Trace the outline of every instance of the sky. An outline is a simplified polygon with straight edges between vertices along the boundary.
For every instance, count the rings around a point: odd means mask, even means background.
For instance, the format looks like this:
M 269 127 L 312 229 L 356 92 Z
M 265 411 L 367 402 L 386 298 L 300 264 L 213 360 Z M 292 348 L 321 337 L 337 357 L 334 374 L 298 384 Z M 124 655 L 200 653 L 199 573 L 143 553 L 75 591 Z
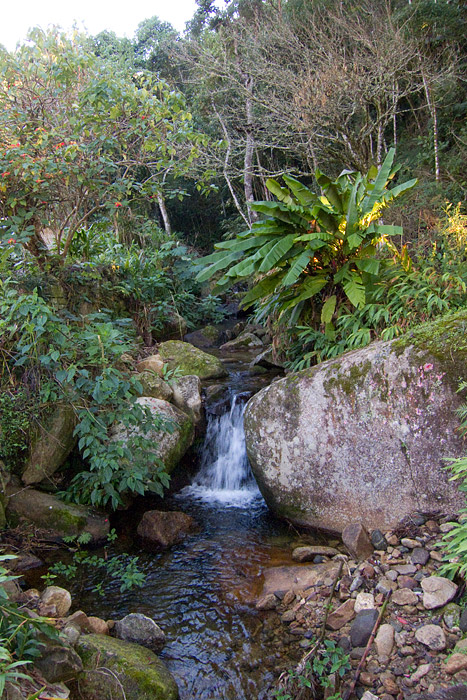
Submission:
M 157 15 L 160 20 L 170 22 L 178 31 L 183 31 L 186 23 L 193 15 L 196 8 L 196 0 L 77 0 L 14 0 L 6 3 L 2 9 L 0 23 L 0 42 L 10 51 L 14 49 L 18 41 L 24 40 L 30 27 L 39 26 L 45 29 L 50 25 L 58 25 L 65 29 L 70 29 L 75 21 L 80 29 L 84 29 L 90 34 L 96 34 L 104 30 L 114 31 L 120 37 L 126 36 L 132 38 L 139 23 L 143 20 Z

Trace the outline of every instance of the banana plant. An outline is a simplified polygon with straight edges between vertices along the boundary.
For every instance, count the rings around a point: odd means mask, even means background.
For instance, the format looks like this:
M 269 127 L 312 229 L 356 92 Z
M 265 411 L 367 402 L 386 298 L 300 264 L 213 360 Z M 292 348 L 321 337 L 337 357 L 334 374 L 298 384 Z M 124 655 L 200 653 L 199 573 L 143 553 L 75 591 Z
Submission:
M 388 189 L 399 167 L 393 165 L 395 150 L 391 149 L 379 169 L 373 166 L 366 175 L 345 169 L 334 181 L 318 170 L 314 175 L 322 193 L 317 194 L 293 177 L 283 175 L 284 187 L 272 178 L 265 184 L 277 200 L 254 203 L 251 208 L 265 216 L 234 239 L 217 243 L 215 252 L 199 261 L 198 281 L 202 282 L 222 273 L 216 285 L 219 290 L 251 277 L 254 282 L 242 301 L 243 308 L 255 305 L 290 326 L 305 318 L 320 322 L 329 335 L 334 331 L 332 321 L 342 305 L 361 308 L 365 303 L 367 286 L 378 277 L 381 262 L 376 255 L 378 246 L 388 242 L 388 237 L 402 234 L 401 226 L 384 225 L 380 222 L 383 209 L 392 201 L 415 186 L 416 178 Z

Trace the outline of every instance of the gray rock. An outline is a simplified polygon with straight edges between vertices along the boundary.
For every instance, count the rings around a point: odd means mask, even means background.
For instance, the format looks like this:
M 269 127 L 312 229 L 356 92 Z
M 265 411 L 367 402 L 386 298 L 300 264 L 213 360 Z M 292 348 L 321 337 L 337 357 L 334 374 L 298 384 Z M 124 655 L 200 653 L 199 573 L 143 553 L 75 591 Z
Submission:
M 454 627 L 459 627 L 461 610 L 460 606 L 456 604 L 451 602 L 444 607 L 442 611 L 443 616 L 443 620 L 445 624 L 448 629 L 452 629 Z
M 365 647 L 371 635 L 373 628 L 378 617 L 378 611 L 374 609 L 375 610 L 364 610 L 359 613 L 358 614 L 352 624 L 350 632 L 350 638 L 353 647 Z
M 446 638 L 443 630 L 440 626 L 433 624 L 428 624 L 417 629 L 415 635 L 416 639 L 433 651 L 440 651 L 446 648 Z
M 345 545 L 350 552 L 351 556 L 359 560 L 365 559 L 373 553 L 374 549 L 370 539 L 366 530 L 361 523 L 352 523 L 345 527 L 342 533 L 342 538 Z
M 375 640 L 375 645 L 379 656 L 385 656 L 390 657 L 394 646 L 394 629 L 392 625 L 384 623 L 380 626 L 377 633 Z
M 156 652 L 160 652 L 165 643 L 165 634 L 157 624 L 151 618 L 139 613 L 131 613 L 120 620 L 116 621 L 111 633 L 119 639 L 146 647 Z
M 48 586 L 43 592 L 41 596 L 41 604 L 48 606 L 55 606 L 57 613 L 57 617 L 64 617 L 68 612 L 72 603 L 71 595 L 66 589 L 56 586 Z
M 196 426 L 202 419 L 202 409 L 201 386 L 201 382 L 198 376 L 194 375 L 187 375 L 177 379 L 173 384 L 173 402 L 178 408 L 189 416 Z
M 466 700 L 466 688 L 465 684 L 464 684 L 438 690 L 433 693 L 424 694 L 423 696 L 420 696 L 420 700 Z
M 463 506 L 463 497 L 444 468 L 446 460 L 465 454 L 456 411 L 462 399 L 457 393 L 459 370 L 467 360 L 467 349 L 463 345 L 467 309 L 411 331 L 405 336 L 392 341 L 378 342 L 278 380 L 254 395 L 247 404 L 245 415 L 245 431 L 248 456 L 261 491 L 271 509 L 296 524 L 341 531 L 350 522 L 360 521 L 369 529 L 390 529 L 406 516 L 419 511 L 457 510 Z M 407 463 L 411 464 L 411 478 L 407 479 Z
M 386 539 L 382 532 L 378 529 L 371 531 L 371 541 L 375 549 L 384 551 L 387 550 L 388 544 Z
M 220 346 L 220 350 L 226 352 L 243 350 L 252 348 L 263 347 L 263 341 L 254 334 L 250 332 L 244 332 L 232 340 L 227 342 Z
M 297 547 L 293 550 L 292 555 L 293 560 L 301 562 L 313 561 L 315 556 L 327 556 L 331 557 L 339 554 L 339 551 L 333 547 L 321 546 L 303 546 Z
M 416 594 L 411 590 L 407 588 L 403 588 L 397 590 L 393 592 L 391 599 L 392 602 L 397 605 L 416 605 L 419 600 Z
M 414 548 L 410 557 L 410 561 L 415 565 L 420 565 L 424 566 L 428 561 L 430 557 L 430 553 L 425 549 L 418 547 Z
M 459 626 L 462 632 L 465 633 L 467 632 L 467 608 L 465 608 L 460 615 Z
M 40 656 L 33 662 L 43 675 L 48 682 L 53 683 L 70 680 L 77 677 L 83 668 L 82 662 L 80 657 L 71 647 L 59 645 L 47 645 L 42 651 Z
M 452 600 L 456 594 L 458 587 L 450 580 L 443 577 L 436 576 L 432 576 L 421 580 L 421 586 L 424 592 L 423 599 L 423 604 L 426 609 L 435 609 L 443 606 Z
M 173 397 L 173 388 L 157 374 L 152 371 L 146 370 L 139 373 L 136 377 L 143 387 L 142 396 L 147 397 L 155 398 L 170 402 Z

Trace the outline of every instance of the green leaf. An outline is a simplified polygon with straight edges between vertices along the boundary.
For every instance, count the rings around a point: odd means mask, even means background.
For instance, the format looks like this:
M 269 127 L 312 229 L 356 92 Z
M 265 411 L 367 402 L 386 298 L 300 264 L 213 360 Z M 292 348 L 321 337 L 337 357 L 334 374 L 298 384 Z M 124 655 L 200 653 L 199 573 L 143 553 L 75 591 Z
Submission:
M 291 266 L 289 270 L 284 278 L 282 282 L 283 287 L 291 285 L 295 283 L 306 268 L 314 252 L 309 250 L 303 250 L 295 259 L 291 261 Z
M 325 302 L 322 308 L 321 313 L 321 322 L 325 324 L 330 324 L 336 307 L 337 297 L 336 295 L 331 295 Z
M 305 207 L 309 207 L 317 202 L 317 195 L 304 185 L 296 179 L 286 175 L 282 177 L 300 204 Z
M 388 152 L 384 161 L 378 173 L 374 182 L 372 192 L 363 200 L 362 205 L 364 212 L 367 213 L 371 212 L 375 204 L 381 197 L 387 184 L 390 174 L 395 154 L 395 149 L 391 148 Z
M 271 294 L 278 285 L 283 277 L 284 272 L 273 274 L 263 279 L 252 287 L 243 298 L 241 304 L 242 308 L 247 308 L 252 305 L 255 301 Z
M 284 303 L 281 307 L 282 311 L 289 309 L 297 304 L 314 296 L 321 291 L 321 289 L 327 284 L 327 279 L 320 276 L 315 276 L 306 280 L 300 288 L 301 289 L 300 293 L 290 300 Z
M 365 290 L 364 286 L 359 278 L 354 276 L 343 284 L 343 288 L 346 295 L 349 300 L 355 307 L 360 308 L 364 306 L 366 298 Z
M 196 276 L 196 280 L 200 283 L 209 279 L 217 272 L 226 268 L 233 262 L 237 260 L 241 257 L 241 251 L 236 251 L 238 252 L 230 253 L 227 255 L 223 254 L 218 261 L 213 263 L 210 265 Z
M 277 262 L 293 247 L 295 239 L 295 234 L 290 234 L 277 242 L 267 254 L 264 259 L 259 268 L 259 272 L 267 272 L 274 268 Z

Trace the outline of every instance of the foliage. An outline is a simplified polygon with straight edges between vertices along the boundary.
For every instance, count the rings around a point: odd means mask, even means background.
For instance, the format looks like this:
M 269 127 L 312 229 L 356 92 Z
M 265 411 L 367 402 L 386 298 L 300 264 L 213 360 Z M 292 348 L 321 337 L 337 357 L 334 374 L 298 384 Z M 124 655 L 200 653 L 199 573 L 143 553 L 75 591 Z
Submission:
M 71 404 L 76 412 L 78 446 L 89 469 L 76 475 L 69 486 L 69 492 L 76 501 L 102 505 L 109 503 L 115 508 L 121 501 L 121 494 L 126 491 L 142 494 L 149 490 L 161 495 L 168 482 L 168 477 L 156 455 L 154 441 L 145 436 L 152 429 L 173 430 L 173 425 L 155 419 L 146 408 L 136 403 L 136 399 L 143 389 L 137 379 L 126 375 L 116 365 L 122 354 L 131 348 L 128 323 L 111 321 L 105 314 L 91 314 L 83 320 L 65 313 L 66 318 L 61 317 L 35 290 L 30 294 L 21 293 L 9 279 L 0 282 L 0 361 L 7 367 L 10 378 L 18 385 L 32 380 L 42 408 L 61 402 Z M 110 440 L 111 427 L 117 422 L 127 431 L 126 440 L 119 437 Z
M 51 585 L 58 576 L 67 580 L 84 576 L 86 569 L 93 568 L 99 571 L 99 581 L 92 590 L 100 595 L 105 595 L 104 586 L 106 576 L 120 583 L 119 589 L 121 593 L 136 587 L 141 587 L 144 583 L 145 577 L 138 567 L 138 557 L 121 554 L 109 555 L 107 545 L 101 555 L 91 554 L 81 546 L 88 543 L 90 536 L 84 538 L 82 534 L 79 538 L 74 537 L 64 538 L 64 542 L 68 543 L 73 549 L 72 563 L 66 564 L 62 562 L 57 562 L 50 567 L 47 574 L 43 578 L 47 585 Z M 109 544 L 113 543 L 118 536 L 113 528 L 107 538 Z
M 317 652 L 312 659 L 306 661 L 303 671 L 299 674 L 293 669 L 288 670 L 287 689 L 276 689 L 273 693 L 275 700 L 303 700 L 316 697 L 315 692 L 316 687 L 326 689 L 331 687 L 330 676 L 335 674 L 340 680 L 351 667 L 348 654 L 332 640 L 324 640 Z M 330 700 L 340 700 L 340 692 L 332 695 L 325 695 Z
M 220 271 L 225 271 L 217 286 L 222 287 L 253 276 L 256 282 L 241 302 L 246 309 L 257 302 L 264 318 L 272 315 L 291 326 L 300 318 L 308 320 L 311 326 L 322 324 L 329 337 L 334 334 L 333 318 L 343 306 L 361 308 L 365 305 L 368 286 L 379 276 L 380 262 L 376 255 L 378 246 L 387 242 L 387 237 L 401 232 L 400 227 L 382 225 L 378 222 L 385 206 L 415 185 L 415 179 L 387 189 L 398 168 L 393 168 L 394 152 L 392 148 L 380 169 L 372 167 L 366 175 L 345 170 L 334 182 L 318 170 L 315 175 L 323 193 L 320 197 L 294 178 L 283 176 L 287 187 L 282 187 L 274 180 L 267 180 L 268 189 L 280 200 L 255 203 L 251 208 L 267 216 L 233 240 L 216 244 L 219 251 L 202 259 L 198 264 L 205 267 L 198 275 L 199 282 L 208 279 Z
M 3 584 L 14 581 L 17 577 L 10 574 L 8 570 L 0 563 L 0 694 L 3 698 L 6 681 L 18 686 L 24 680 L 29 679 L 26 669 L 27 665 L 32 663 L 40 654 L 40 647 L 42 646 L 37 637 L 37 633 L 45 634 L 48 638 L 57 639 L 57 632 L 45 619 L 38 616 L 34 618 L 22 613 L 16 604 L 9 600 Z M 0 555 L 0 562 L 15 559 L 14 555 Z
M 3 218 L 5 238 L 13 236 L 30 250 L 44 266 L 49 253 L 47 236 L 52 236 L 56 250 L 62 261 L 66 257 L 76 232 L 101 211 L 118 220 L 120 213 L 131 207 L 148 206 L 161 190 L 163 180 L 169 171 L 174 177 L 186 171 L 196 156 L 203 136 L 194 132 L 191 119 L 182 95 L 144 70 L 133 76 L 112 62 L 100 58 L 87 49 L 87 39 L 78 35 L 71 38 L 56 31 L 45 33 L 37 29 L 30 34 L 29 41 L 14 54 L 2 53 L 0 57 L 0 135 L 2 146 L 0 150 L 0 214 Z
M 451 523 L 452 529 L 447 533 L 443 535 L 442 542 L 444 553 L 444 561 L 442 566 L 439 571 L 441 575 L 453 578 L 458 575 L 464 578 L 467 576 L 467 502 L 466 505 L 460 512 L 459 521 Z M 467 492 L 467 455 L 455 460 L 446 467 L 452 473 L 450 480 L 458 482 L 458 490 L 466 495 Z M 465 402 L 458 411 L 461 421 L 461 428 L 464 435 L 467 431 L 467 405 Z M 467 387 L 467 381 L 462 381 L 459 387 L 459 391 L 464 391 Z

